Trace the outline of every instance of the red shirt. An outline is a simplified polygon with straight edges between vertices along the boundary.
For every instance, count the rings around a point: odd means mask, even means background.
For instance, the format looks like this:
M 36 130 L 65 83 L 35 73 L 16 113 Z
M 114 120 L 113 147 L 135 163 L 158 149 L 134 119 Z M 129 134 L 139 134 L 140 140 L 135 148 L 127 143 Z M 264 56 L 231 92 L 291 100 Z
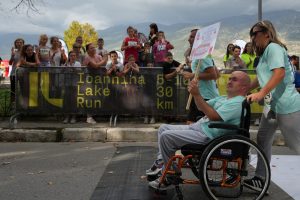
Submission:
M 137 60 L 138 62 L 138 48 L 134 47 L 138 45 L 139 45 L 138 39 L 136 38 L 132 38 L 126 37 L 124 40 L 124 42 L 125 46 L 129 46 L 124 50 L 125 58 L 125 62 L 128 62 L 128 56 L 132 54 L 134 57 L 136 62 Z

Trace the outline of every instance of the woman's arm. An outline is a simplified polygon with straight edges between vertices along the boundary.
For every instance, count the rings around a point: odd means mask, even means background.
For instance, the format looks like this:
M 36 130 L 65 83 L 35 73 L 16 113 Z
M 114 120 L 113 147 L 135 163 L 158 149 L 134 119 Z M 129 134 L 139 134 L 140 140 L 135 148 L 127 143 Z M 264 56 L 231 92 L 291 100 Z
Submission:
M 247 100 L 258 102 L 261 100 L 268 94 L 284 79 L 285 73 L 285 69 L 283 68 L 276 68 L 274 69 L 273 70 L 273 74 L 269 81 L 267 83 L 259 92 L 251 94 L 252 95 L 247 96 Z

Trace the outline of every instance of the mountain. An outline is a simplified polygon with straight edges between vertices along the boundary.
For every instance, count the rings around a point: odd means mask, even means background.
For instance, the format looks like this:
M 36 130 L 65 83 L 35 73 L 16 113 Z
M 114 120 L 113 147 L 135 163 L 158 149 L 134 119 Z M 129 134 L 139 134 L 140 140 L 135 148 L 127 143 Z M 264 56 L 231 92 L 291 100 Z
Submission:
M 218 20 L 221 22 L 221 26 L 213 55 L 217 64 L 218 65 L 223 66 L 222 62 L 222 58 L 225 53 L 227 45 L 237 39 L 241 39 L 245 41 L 249 41 L 249 29 L 257 20 L 257 15 L 241 15 Z M 300 50 L 300 12 L 292 10 L 284 10 L 280 11 L 276 11 L 264 13 L 262 18 L 272 21 L 278 32 L 280 37 L 286 43 L 289 50 L 289 54 L 299 54 Z M 183 61 L 183 53 L 188 46 L 189 45 L 187 41 L 190 30 L 196 28 L 200 28 L 214 23 L 218 21 L 207 21 L 206 23 L 198 24 L 198 25 L 187 23 L 182 23 L 167 25 L 157 23 L 159 29 L 165 32 L 166 37 L 176 48 L 172 51 L 176 60 Z M 127 35 L 126 30 L 129 25 L 119 25 L 108 28 L 104 30 L 98 30 L 99 37 L 105 38 L 105 48 L 109 50 L 119 50 L 121 46 L 123 38 Z M 3 59 L 9 57 L 10 49 L 16 37 L 20 37 L 24 38 L 26 42 L 36 44 L 40 35 L 18 34 L 15 33 L 7 34 L 0 33 L 0 55 Z M 144 22 L 146 23 L 132 24 L 130 25 L 136 28 L 141 32 L 148 36 L 149 32 L 149 25 L 153 22 Z

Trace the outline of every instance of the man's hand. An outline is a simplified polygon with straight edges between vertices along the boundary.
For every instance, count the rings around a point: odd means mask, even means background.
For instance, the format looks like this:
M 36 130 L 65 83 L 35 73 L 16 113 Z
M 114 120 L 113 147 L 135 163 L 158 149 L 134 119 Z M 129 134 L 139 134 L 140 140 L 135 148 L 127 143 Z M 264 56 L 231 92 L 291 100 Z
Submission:
M 195 79 L 191 81 L 188 86 L 188 90 L 191 94 L 191 95 L 195 96 L 200 95 L 198 87 L 198 80 L 195 80 Z
M 176 69 L 177 74 L 178 73 L 182 73 L 184 71 L 182 71 L 185 65 L 186 64 L 180 64 Z
M 195 74 L 188 72 L 184 71 L 186 72 L 182 72 L 182 74 L 185 80 L 186 79 L 187 81 L 187 79 L 191 79 L 195 76 L 193 75 Z

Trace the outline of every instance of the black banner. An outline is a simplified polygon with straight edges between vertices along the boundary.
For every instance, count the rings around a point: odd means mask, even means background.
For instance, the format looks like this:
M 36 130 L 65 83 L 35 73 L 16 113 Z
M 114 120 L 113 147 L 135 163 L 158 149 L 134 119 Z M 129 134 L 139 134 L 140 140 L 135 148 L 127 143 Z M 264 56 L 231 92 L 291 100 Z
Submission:
M 121 114 L 165 116 L 182 116 L 186 114 L 185 108 L 188 96 L 187 87 L 187 82 L 180 75 L 170 80 L 164 80 L 162 72 L 162 68 L 157 67 L 153 68 L 140 68 L 139 74 L 129 74 L 123 77 L 105 75 L 105 70 L 96 70 L 83 67 L 82 68 L 68 67 L 43 67 L 41 68 L 21 68 L 17 69 L 16 94 L 17 103 L 16 108 L 18 113 L 39 114 L 68 113 L 105 115 L 116 114 Z

